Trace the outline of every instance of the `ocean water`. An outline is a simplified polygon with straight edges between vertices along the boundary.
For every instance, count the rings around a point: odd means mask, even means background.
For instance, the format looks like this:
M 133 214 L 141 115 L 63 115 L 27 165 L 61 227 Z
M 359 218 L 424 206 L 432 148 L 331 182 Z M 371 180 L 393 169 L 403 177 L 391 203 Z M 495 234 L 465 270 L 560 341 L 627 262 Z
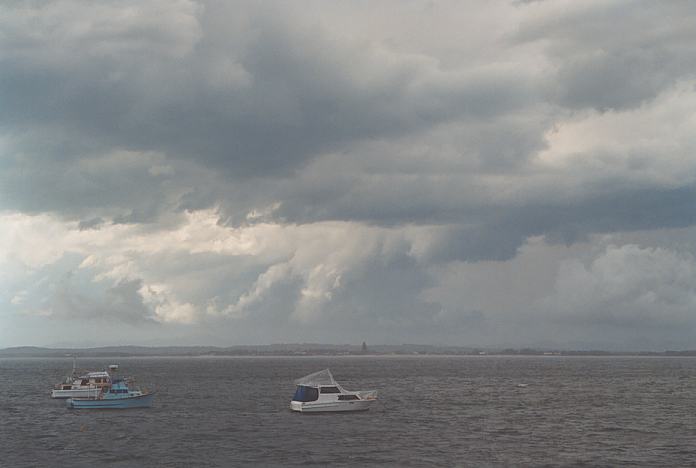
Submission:
M 79 367 L 97 369 L 118 361 L 123 374 L 134 375 L 141 385 L 158 390 L 153 408 L 120 411 L 70 410 L 63 401 L 49 398 L 50 388 L 72 369 L 71 359 L 0 359 L 0 466 L 145 467 L 300 466 L 687 466 L 696 464 L 696 358 L 620 357 L 554 357 L 435 356 L 361 357 L 136 358 L 79 359 Z M 381 398 L 372 409 L 364 413 L 307 415 L 288 411 L 295 378 L 328 367 L 347 389 L 379 389 Z

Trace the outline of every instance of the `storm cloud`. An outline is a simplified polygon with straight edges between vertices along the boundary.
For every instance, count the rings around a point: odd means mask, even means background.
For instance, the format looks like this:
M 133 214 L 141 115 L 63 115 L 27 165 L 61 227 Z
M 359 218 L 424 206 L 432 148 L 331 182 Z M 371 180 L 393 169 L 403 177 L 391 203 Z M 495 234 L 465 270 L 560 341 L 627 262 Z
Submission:
M 141 342 L 233 343 L 283 341 L 422 342 L 467 345 L 529 345 L 629 347 L 694 346 L 688 337 L 696 322 L 689 310 L 693 294 L 687 283 L 695 264 L 691 233 L 696 220 L 696 52 L 696 8 L 686 2 L 610 1 L 341 2 L 162 1 L 90 2 L 67 0 L 14 2 L 0 7 L 0 320 L 0 344 L 53 343 L 49 329 L 31 335 L 38 316 L 75 331 L 69 339 L 79 340 L 81 323 L 120 323 L 115 341 L 127 341 L 132 328 Z M 619 288 L 613 278 L 627 278 Z

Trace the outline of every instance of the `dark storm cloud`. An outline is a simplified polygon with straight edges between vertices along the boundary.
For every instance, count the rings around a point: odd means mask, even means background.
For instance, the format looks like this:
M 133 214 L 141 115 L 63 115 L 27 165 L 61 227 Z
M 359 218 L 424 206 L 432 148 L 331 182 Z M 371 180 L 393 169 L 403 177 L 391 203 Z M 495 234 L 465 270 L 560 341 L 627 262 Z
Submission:
M 76 252 L 81 277 L 53 290 L 53 314 L 63 318 L 123 316 L 124 323 L 200 323 L 213 329 L 221 322 L 233 322 L 239 337 L 282 338 L 286 331 L 307 339 L 327 333 L 340 338 L 341 328 L 385 338 L 393 330 L 401 337 L 446 336 L 448 329 L 486 327 L 494 337 L 496 304 L 468 304 L 454 294 L 447 308 L 423 293 L 434 287 L 432 271 L 460 260 L 467 265 L 514 261 L 532 237 L 545 237 L 543 252 L 592 239 L 592 235 L 687 227 L 696 225 L 693 122 L 696 8 L 687 2 L 509 2 L 393 4 L 390 12 L 364 4 L 331 5 L 321 2 L 198 2 L 161 0 L 95 3 L 68 1 L 22 2 L 0 8 L 0 212 L 51 213 L 57 217 L 7 217 L 23 233 L 40 232 L 46 252 L 28 240 L 11 266 L 30 278 L 10 296 L 18 308 L 42 294 L 38 276 L 66 251 Z M 602 304 L 579 303 L 568 314 L 570 322 L 592 321 Z M 608 293 L 623 309 L 626 323 L 635 323 L 628 306 Z M 642 258 L 670 256 L 661 251 L 636 254 Z M 618 261 L 620 273 L 633 270 L 633 263 Z M 502 321 L 518 326 L 509 310 Z M 605 270 L 598 268 L 587 273 L 601 278 Z
M 696 186 L 671 190 L 636 190 L 590 197 L 571 203 L 556 204 L 552 202 L 541 204 L 530 204 L 523 207 L 498 207 L 496 214 L 477 217 L 463 213 L 461 217 L 472 221 L 468 226 L 451 226 L 441 230 L 427 255 L 433 261 L 445 261 L 452 259 L 475 261 L 484 260 L 509 260 L 517 254 L 518 250 L 529 237 L 544 235 L 548 241 L 569 244 L 586 240 L 590 234 L 677 228 L 687 227 L 696 224 Z
M 97 229 L 104 223 L 104 219 L 96 217 L 98 218 L 94 218 L 82 220 L 78 223 L 78 229 L 82 231 L 82 230 Z
M 292 175 L 323 152 L 340 151 L 357 141 L 418 133 L 450 120 L 494 120 L 497 115 L 525 107 L 539 98 L 540 87 L 529 78 L 494 70 L 444 71 L 433 58 L 379 50 L 358 41 L 337 41 L 327 27 L 292 22 L 296 16 L 284 17 L 284 6 L 276 10 L 243 4 L 233 6 L 210 3 L 199 7 L 181 1 L 160 19 L 134 16 L 131 22 L 119 14 L 119 5 L 86 8 L 79 20 L 93 23 L 82 31 L 77 20 L 51 4 L 38 3 L 32 16 L 14 10 L 6 19 L 8 41 L 0 58 L 3 73 L 0 89 L 3 111 L 0 116 L 7 140 L 1 188 L 5 207 L 35 212 L 56 211 L 72 216 L 103 217 L 118 223 L 150 222 L 166 209 L 203 208 L 226 202 L 227 189 L 210 190 L 211 185 L 242 184 L 247 177 L 262 179 Z M 482 159 L 491 162 L 511 151 L 494 147 L 499 135 L 481 133 L 478 144 Z M 128 152 L 124 166 L 85 167 L 81 162 L 119 151 Z M 235 194 L 230 203 L 245 212 L 265 196 L 254 192 L 255 182 L 244 187 L 252 193 Z M 138 152 L 161 154 L 160 162 L 186 174 L 152 174 L 152 155 L 138 159 Z M 234 21 L 235 30 L 217 18 L 235 16 L 238 7 L 247 21 Z M 218 172 L 222 177 L 212 184 L 213 174 L 193 175 L 189 161 L 201 169 Z M 401 213 L 379 210 L 373 215 L 398 219 Z M 143 15 L 156 10 L 157 3 L 144 8 Z M 319 208 L 313 218 L 325 218 Z M 291 220 L 295 213 L 286 210 L 286 219 Z M 519 140 L 510 146 L 527 147 Z M 76 8 L 78 4 L 68 3 L 65 9 Z M 349 206 L 344 214 L 352 219 Z
M 54 211 L 86 219 L 101 218 L 113 223 L 144 223 L 158 219 L 164 212 L 220 206 L 224 223 L 246 222 L 248 213 L 279 205 L 260 220 L 299 222 L 354 220 L 378 224 L 461 224 L 448 239 L 459 239 L 456 258 L 509 258 L 527 235 L 544 234 L 571 240 L 594 230 L 606 231 L 660 226 L 650 213 L 665 195 L 661 192 L 617 193 L 598 201 L 583 195 L 560 204 L 519 206 L 509 202 L 491 204 L 485 199 L 461 194 L 477 175 L 523 174 L 531 157 L 545 146 L 544 135 L 566 106 L 604 109 L 634 107 L 695 70 L 696 57 L 687 46 L 694 38 L 687 19 L 694 13 L 688 4 L 592 5 L 525 21 L 501 46 L 538 42 L 558 74 L 546 76 L 506 65 L 442 69 L 436 57 L 396 52 L 363 40 L 337 38 L 328 25 L 304 20 L 285 3 L 266 8 L 245 2 L 233 4 L 179 2 L 158 16 L 162 3 L 132 4 L 136 15 L 120 16 L 118 3 L 84 9 L 81 17 L 70 16 L 81 4 L 70 2 L 60 5 L 32 2 L 33 11 L 6 9 L 0 92 L 5 152 L 0 180 L 4 206 L 33 212 Z M 673 203 L 657 217 L 670 226 L 691 220 L 688 203 Z M 347 161 L 333 167 L 329 163 L 306 176 L 308 164 L 328 154 Z M 363 157 L 361 142 L 398 142 Z M 455 154 L 446 162 L 433 155 L 448 148 L 442 142 L 445 133 Z M 543 1 L 517 5 L 518 10 L 550 8 Z M 411 144 L 427 148 L 409 160 L 403 157 Z
M 186 185 L 176 185 L 171 174 L 157 174 L 153 169 L 164 163 L 163 158 L 150 154 L 120 152 L 63 159 L 57 156 L 55 160 L 46 157 L 46 152 L 37 156 L 20 153 L 21 149 L 14 149 L 13 153 L 3 158 L 0 174 L 0 191 L 3 206 L 31 213 L 44 212 L 55 212 L 70 218 L 103 219 L 116 222 L 147 222 L 157 218 L 158 214 L 178 205 L 178 195 L 186 192 Z M 195 180 L 196 175 L 193 171 L 188 178 Z
M 55 48 L 57 54 L 70 54 L 60 46 L 51 44 L 53 30 L 47 33 L 43 43 L 24 31 L 12 31 L 20 37 L 2 59 L 3 79 L 0 83 L 0 95 L 4 103 L 3 123 L 21 131 L 42 124 L 41 134 L 32 133 L 33 138 L 54 140 L 62 134 L 71 135 L 66 151 L 51 152 L 50 157 L 72 157 L 84 155 L 85 149 L 100 150 L 116 148 L 143 151 L 160 151 L 174 157 L 191 158 L 210 167 L 225 171 L 230 177 L 271 175 L 290 172 L 321 152 L 360 139 L 412 132 L 467 115 L 486 118 L 530 102 L 537 91 L 524 78 L 482 73 L 461 74 L 441 72 L 433 60 L 380 53 L 367 47 L 335 40 L 325 28 L 296 26 L 285 21 L 279 12 L 250 10 L 252 26 L 229 37 L 214 28 L 225 27 L 213 21 L 216 14 L 230 14 L 230 9 L 213 3 L 200 10 L 192 9 L 189 28 L 202 31 L 174 37 L 170 26 L 153 20 L 146 35 L 136 24 L 106 36 L 96 30 L 84 34 L 70 59 L 65 62 L 41 55 L 40 50 Z M 182 51 L 167 49 L 167 41 L 186 40 Z M 225 42 L 246 34 L 243 46 Z
M 593 107 L 600 110 L 633 108 L 654 97 L 680 79 L 694 77 L 696 70 L 696 51 L 687 45 L 696 39 L 696 31 L 693 26 L 694 5 L 688 2 L 666 2 L 639 1 L 633 2 L 596 3 L 589 5 L 569 4 L 568 12 L 524 22 L 516 39 L 535 40 L 543 43 L 557 73 L 553 85 L 559 102 L 572 108 Z

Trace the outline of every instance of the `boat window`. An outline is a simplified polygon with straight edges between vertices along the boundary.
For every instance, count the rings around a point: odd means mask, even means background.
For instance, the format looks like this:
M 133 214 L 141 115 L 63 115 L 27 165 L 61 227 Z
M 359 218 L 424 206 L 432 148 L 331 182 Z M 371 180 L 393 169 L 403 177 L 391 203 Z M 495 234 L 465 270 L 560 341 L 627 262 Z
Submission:
M 88 383 L 89 383 L 87 379 L 84 379 L 81 381 L 81 385 L 88 385 Z
M 311 387 L 300 385 L 297 388 L 297 389 L 293 398 L 293 401 L 305 402 L 316 401 L 319 394 L 318 389 Z
M 359 398 L 355 395 L 347 394 L 349 395 L 340 395 L 338 396 L 338 400 L 344 401 L 345 400 L 359 400 Z
M 321 392 L 322 394 L 333 393 L 340 393 L 340 390 L 336 387 L 321 387 Z

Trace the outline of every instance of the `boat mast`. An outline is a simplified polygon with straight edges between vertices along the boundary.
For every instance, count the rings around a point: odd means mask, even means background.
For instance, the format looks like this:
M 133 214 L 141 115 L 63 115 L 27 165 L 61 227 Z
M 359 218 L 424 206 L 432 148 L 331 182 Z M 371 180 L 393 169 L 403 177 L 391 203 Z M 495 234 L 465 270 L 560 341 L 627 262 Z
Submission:
M 71 356 L 73 360 L 72 371 L 72 376 L 71 376 L 73 379 L 76 378 L 77 374 L 76 369 L 76 354 L 67 354 L 67 356 Z

